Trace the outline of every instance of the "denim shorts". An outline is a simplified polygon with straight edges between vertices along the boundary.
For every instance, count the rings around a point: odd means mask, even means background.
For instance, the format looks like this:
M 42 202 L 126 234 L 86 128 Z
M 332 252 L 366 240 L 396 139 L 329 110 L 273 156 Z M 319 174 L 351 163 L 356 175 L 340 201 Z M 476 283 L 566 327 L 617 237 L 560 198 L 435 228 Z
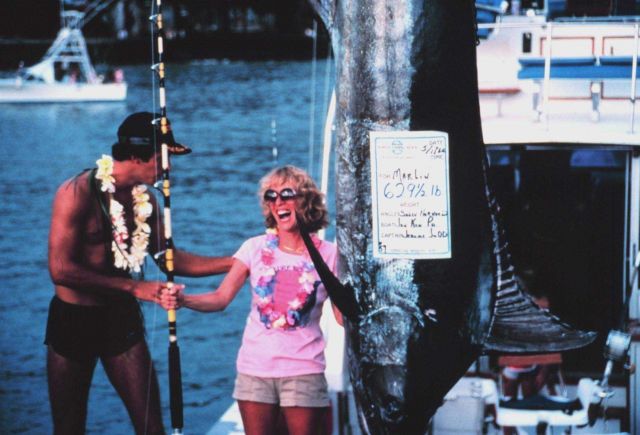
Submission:
M 240 401 L 247 401 L 280 405 L 282 407 L 328 407 L 330 403 L 328 393 L 327 381 L 323 373 L 277 378 L 264 378 L 239 373 L 236 378 L 233 398 Z

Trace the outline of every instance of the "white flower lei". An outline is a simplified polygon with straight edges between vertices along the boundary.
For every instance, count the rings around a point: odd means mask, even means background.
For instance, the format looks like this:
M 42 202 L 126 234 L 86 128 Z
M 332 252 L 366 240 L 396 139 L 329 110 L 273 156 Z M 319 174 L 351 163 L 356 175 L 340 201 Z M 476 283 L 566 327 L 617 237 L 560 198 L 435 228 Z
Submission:
M 148 251 L 149 237 L 152 229 L 146 222 L 153 210 L 147 191 L 147 187 L 141 184 L 133 187 L 132 192 L 135 228 L 133 232 L 131 247 L 126 246 L 129 235 L 124 216 L 124 206 L 112 197 L 115 190 L 115 179 L 112 175 L 113 171 L 113 158 L 107 155 L 102 155 L 102 158 L 96 161 L 98 167 L 95 178 L 101 180 L 101 191 L 108 193 L 110 201 L 109 206 L 109 212 L 113 226 L 112 231 L 113 236 L 112 247 L 114 258 L 114 267 L 139 273 L 141 269 Z

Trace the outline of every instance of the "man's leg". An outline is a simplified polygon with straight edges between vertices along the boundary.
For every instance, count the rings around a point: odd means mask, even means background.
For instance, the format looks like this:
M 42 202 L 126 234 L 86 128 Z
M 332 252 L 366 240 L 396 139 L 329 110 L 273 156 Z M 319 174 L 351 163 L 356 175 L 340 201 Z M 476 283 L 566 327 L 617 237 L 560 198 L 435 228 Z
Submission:
M 48 346 L 47 357 L 47 368 L 49 392 L 55 434 L 65 435 L 69 434 L 76 435 L 85 433 L 88 395 L 94 370 L 97 361 L 96 357 L 83 362 L 78 362 L 64 357 L 56 353 L 51 346 Z
M 102 362 L 108 377 L 123 401 L 133 423 L 136 433 L 140 435 L 165 434 L 161 414 L 158 381 L 146 343 L 143 339 L 126 351 L 118 355 L 102 358 Z

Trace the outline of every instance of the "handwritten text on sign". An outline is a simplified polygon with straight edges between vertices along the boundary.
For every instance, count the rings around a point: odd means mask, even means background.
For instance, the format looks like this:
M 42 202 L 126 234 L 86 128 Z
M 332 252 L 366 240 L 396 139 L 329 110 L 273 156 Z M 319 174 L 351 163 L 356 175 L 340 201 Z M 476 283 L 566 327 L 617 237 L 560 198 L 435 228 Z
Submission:
M 451 257 L 448 133 L 436 131 L 388 131 L 386 132 L 370 132 L 373 230 L 373 253 L 375 257 L 386 258 L 437 259 Z

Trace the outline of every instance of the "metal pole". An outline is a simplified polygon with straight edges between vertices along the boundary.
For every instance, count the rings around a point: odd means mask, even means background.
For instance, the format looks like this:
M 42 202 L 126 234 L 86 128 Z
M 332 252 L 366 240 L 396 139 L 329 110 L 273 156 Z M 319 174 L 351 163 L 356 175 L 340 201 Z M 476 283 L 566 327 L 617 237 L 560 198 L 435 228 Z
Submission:
M 636 84 L 637 74 L 636 70 L 637 66 L 638 49 L 639 39 L 639 25 L 636 23 L 634 26 L 634 53 L 632 57 L 631 85 L 631 93 L 630 97 L 631 107 L 631 126 L 630 131 L 632 135 L 634 133 L 635 115 Z
M 546 39 L 547 45 L 545 49 L 544 79 L 543 90 L 543 109 L 545 121 L 545 128 L 548 132 L 549 126 L 549 119 L 548 106 L 549 102 L 550 80 L 551 58 L 552 23 L 547 23 L 547 34 Z
M 331 94 L 330 102 L 325 121 L 324 131 L 322 168 L 321 169 L 321 192 L 327 195 L 328 189 L 329 167 L 332 144 L 333 128 L 336 110 L 336 95 L 334 90 Z M 319 236 L 322 240 L 324 237 L 325 230 L 323 229 L 319 231 Z

